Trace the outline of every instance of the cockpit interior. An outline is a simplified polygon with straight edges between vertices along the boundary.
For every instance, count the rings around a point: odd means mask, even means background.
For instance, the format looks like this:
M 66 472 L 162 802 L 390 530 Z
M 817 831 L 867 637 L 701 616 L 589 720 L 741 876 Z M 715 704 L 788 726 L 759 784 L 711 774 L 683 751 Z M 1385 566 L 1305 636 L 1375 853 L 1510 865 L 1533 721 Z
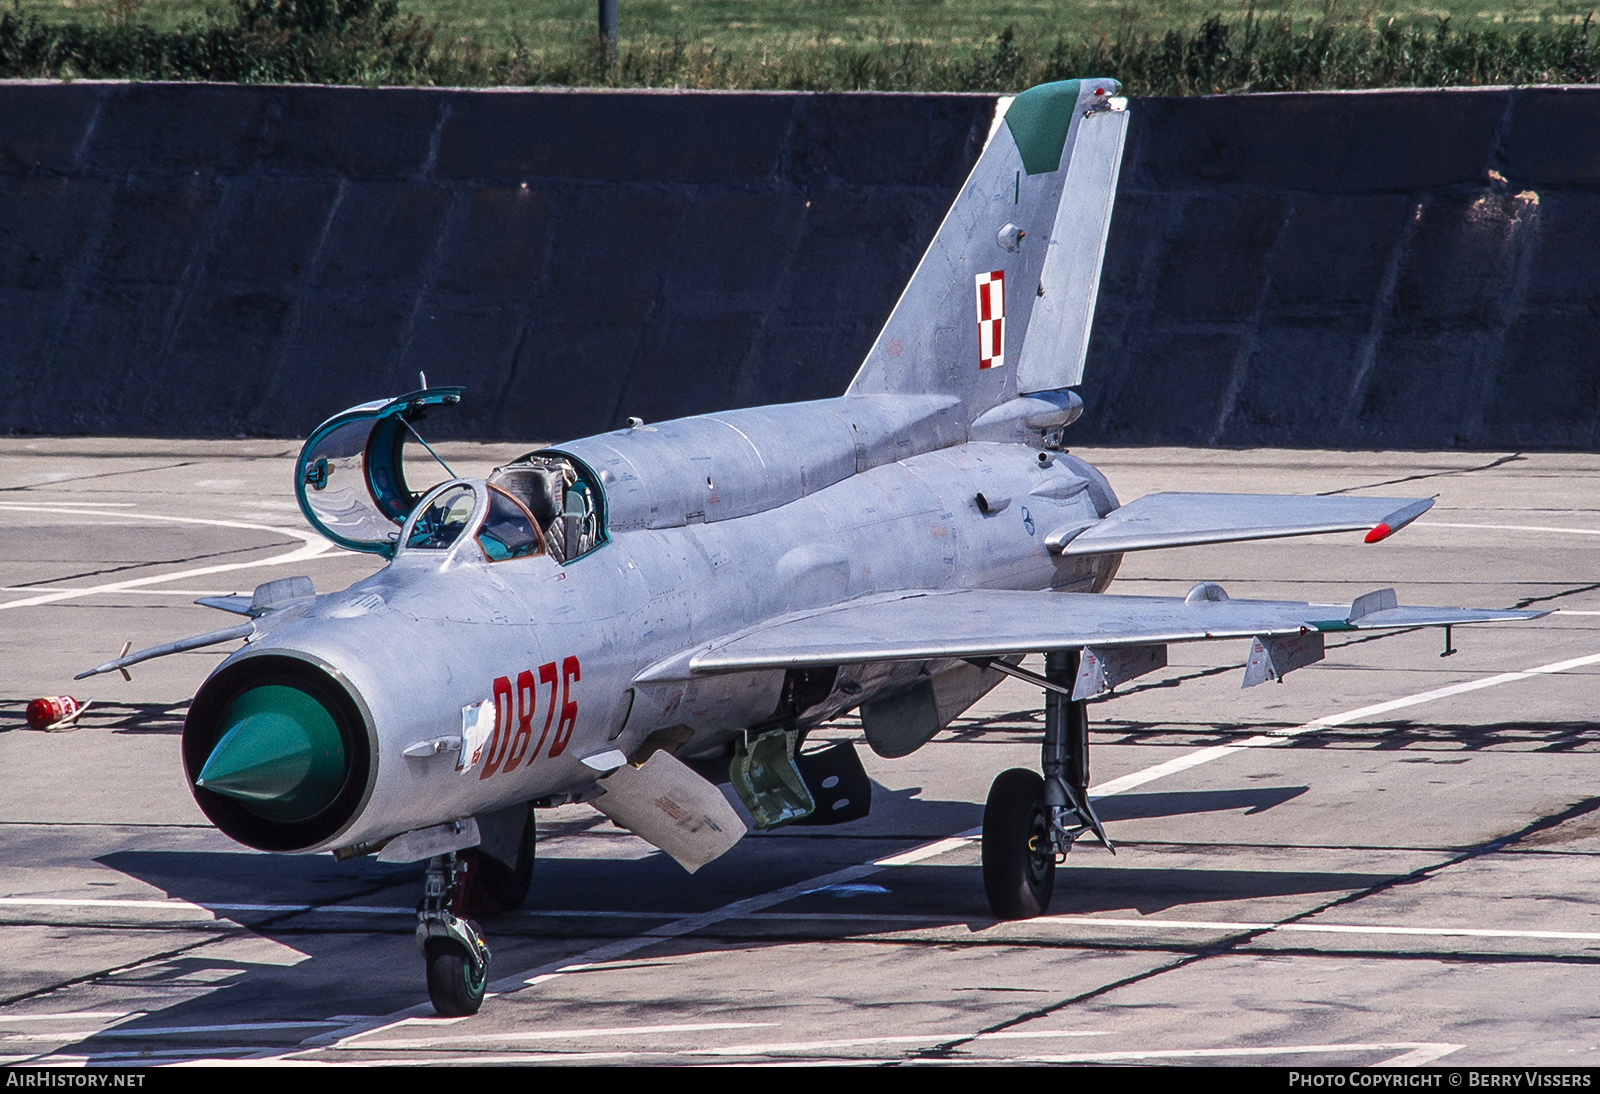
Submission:
M 503 491 L 526 508 L 541 531 L 547 550 L 556 561 L 565 562 L 582 556 L 605 542 L 602 496 L 596 483 L 590 482 L 588 472 L 570 458 L 554 453 L 533 453 L 494 471 L 488 480 L 491 490 Z

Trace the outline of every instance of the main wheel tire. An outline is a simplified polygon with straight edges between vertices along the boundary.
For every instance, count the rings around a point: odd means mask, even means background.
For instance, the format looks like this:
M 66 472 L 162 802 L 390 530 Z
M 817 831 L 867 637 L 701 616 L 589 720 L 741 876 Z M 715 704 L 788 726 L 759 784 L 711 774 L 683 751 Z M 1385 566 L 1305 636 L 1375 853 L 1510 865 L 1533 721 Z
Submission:
M 1041 775 L 1026 769 L 1009 769 L 998 776 L 992 785 L 985 808 L 982 833 L 982 865 L 986 894 L 994 915 L 1001 920 L 1030 918 L 1046 913 L 1053 891 L 1056 863 L 1049 837 L 1049 817 L 1044 801 L 1044 784 Z
M 483 1000 L 486 987 L 486 969 L 479 970 L 475 976 L 466 950 L 458 943 L 447 939 L 432 938 L 427 941 L 425 951 L 429 997 L 436 1012 L 442 1017 L 462 1017 L 476 1014 Z
M 529 896 L 535 859 L 535 833 L 534 818 L 531 809 L 519 848 L 515 867 L 511 867 L 478 849 L 458 852 L 458 870 L 462 867 L 463 898 L 458 903 L 457 914 L 475 917 L 487 916 L 521 908 Z

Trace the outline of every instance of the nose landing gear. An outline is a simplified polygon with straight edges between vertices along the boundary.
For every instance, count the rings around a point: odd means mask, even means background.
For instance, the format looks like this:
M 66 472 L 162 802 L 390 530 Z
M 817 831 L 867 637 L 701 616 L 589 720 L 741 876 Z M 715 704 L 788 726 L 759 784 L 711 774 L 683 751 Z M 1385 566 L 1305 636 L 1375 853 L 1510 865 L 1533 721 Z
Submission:
M 477 1013 L 485 994 L 490 953 L 476 925 L 458 915 L 455 896 L 460 890 L 456 883 L 457 859 L 454 853 L 431 857 L 427 865 L 424 898 L 418 910 L 416 937 L 425 957 L 429 997 L 437 1013 L 445 1017 L 462 1017 Z
M 1006 770 L 993 782 L 985 808 L 982 835 L 982 863 L 986 894 L 993 912 L 1000 919 L 1026 919 L 1046 913 L 1053 893 L 1056 867 L 1078 836 L 1091 831 L 1108 850 L 1115 851 L 1089 801 L 1088 731 L 1086 701 L 1072 699 L 1071 690 L 1078 673 L 1080 653 L 1074 650 L 1047 654 L 1044 678 L 1029 676 L 1045 687 L 1046 715 L 1042 759 L 1043 777 L 1025 769 Z

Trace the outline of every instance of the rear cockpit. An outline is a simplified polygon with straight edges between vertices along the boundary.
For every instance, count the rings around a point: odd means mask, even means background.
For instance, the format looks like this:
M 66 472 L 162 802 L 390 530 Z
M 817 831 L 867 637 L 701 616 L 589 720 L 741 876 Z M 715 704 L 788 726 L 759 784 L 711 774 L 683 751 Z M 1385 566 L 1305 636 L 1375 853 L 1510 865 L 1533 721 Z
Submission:
M 503 491 L 531 514 L 552 557 L 559 562 L 571 561 L 586 554 L 607 541 L 604 517 L 604 496 L 597 478 L 578 461 L 556 452 L 536 452 L 495 470 L 488 480 L 490 489 Z

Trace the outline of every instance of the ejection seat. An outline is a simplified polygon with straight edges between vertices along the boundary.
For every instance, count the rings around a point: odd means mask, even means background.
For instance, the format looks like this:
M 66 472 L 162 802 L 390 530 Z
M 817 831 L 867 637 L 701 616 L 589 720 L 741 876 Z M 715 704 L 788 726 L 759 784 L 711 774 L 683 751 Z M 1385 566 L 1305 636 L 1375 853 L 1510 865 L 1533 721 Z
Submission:
M 489 480 L 490 484 L 503 489 L 524 504 L 539 524 L 548 552 L 559 562 L 577 558 L 604 542 L 594 489 L 577 470 L 568 458 L 558 455 L 531 455 L 496 470 Z

